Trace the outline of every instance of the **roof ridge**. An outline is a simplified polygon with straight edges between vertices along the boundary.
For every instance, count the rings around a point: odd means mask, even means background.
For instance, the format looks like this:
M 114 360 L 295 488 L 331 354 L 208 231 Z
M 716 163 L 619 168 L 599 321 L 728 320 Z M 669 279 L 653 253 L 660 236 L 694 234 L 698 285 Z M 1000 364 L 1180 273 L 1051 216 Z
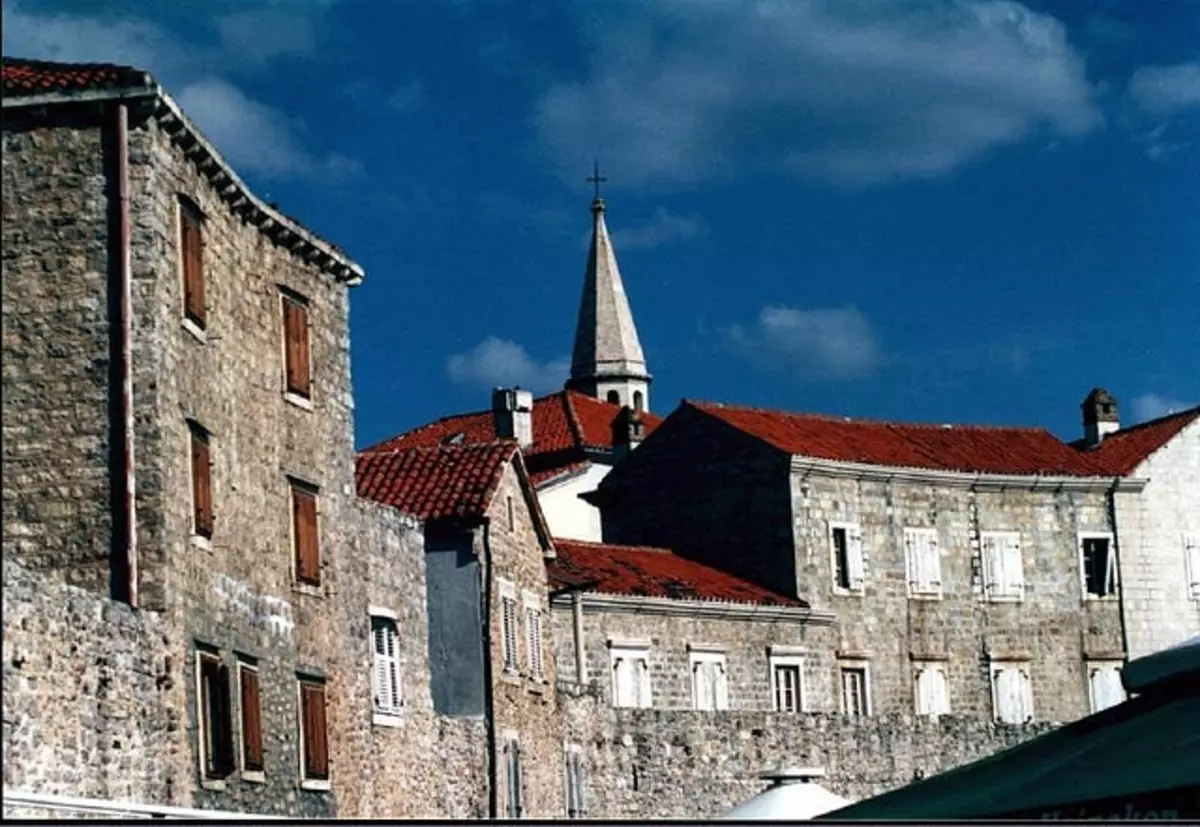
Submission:
M 574 407 L 574 401 L 569 391 L 565 390 L 562 393 L 562 403 L 566 417 L 568 426 L 571 431 L 572 438 L 577 445 L 588 445 L 582 426 Z
M 1120 429 L 1107 435 L 1106 439 L 1123 434 L 1135 432 L 1150 427 L 1162 424 L 1180 418 L 1200 414 L 1200 404 L 1182 410 L 1165 414 L 1158 417 L 1131 425 Z M 1102 441 L 1096 445 L 1103 445 Z
M 703 411 L 712 409 L 736 411 L 791 417 L 802 419 L 845 424 L 859 424 L 934 430 L 979 431 L 1013 431 L 1046 433 L 1058 439 L 1047 427 L 1034 425 L 1002 425 L 962 423 L 917 422 L 867 418 L 816 412 L 799 411 L 692 399 L 685 397 L 680 403 Z
M 416 446 L 380 449 L 369 448 L 358 451 L 355 455 L 360 457 L 441 452 L 464 453 L 471 451 L 493 450 L 499 448 L 507 447 L 515 451 L 518 447 L 516 439 L 503 438 L 491 441 L 456 444 L 421 445 Z
M 607 549 L 640 552 L 666 554 L 675 556 L 685 560 L 689 559 L 676 554 L 673 550 L 663 547 L 656 546 L 634 545 L 589 541 L 571 538 L 554 538 L 556 544 L 561 543 L 568 545 L 577 545 L 597 550 Z

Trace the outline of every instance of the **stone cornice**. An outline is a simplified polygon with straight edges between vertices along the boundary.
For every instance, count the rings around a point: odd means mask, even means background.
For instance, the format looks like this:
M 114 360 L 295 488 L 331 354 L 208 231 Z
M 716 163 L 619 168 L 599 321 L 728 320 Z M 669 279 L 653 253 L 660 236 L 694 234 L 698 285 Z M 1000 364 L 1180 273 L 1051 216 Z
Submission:
M 654 616 L 682 616 L 691 618 L 767 622 L 784 622 L 824 626 L 831 625 L 837 617 L 833 612 L 805 607 L 734 603 L 734 602 L 689 600 L 584 592 L 582 600 L 584 612 L 635 614 Z M 551 606 L 566 610 L 571 607 L 571 596 L 561 593 L 551 597 Z
M 1015 475 L 949 471 L 908 467 L 894 467 L 829 460 L 793 455 L 791 459 L 791 472 L 802 477 L 819 476 L 870 481 L 924 484 L 981 491 L 1026 490 L 1033 491 L 1140 492 L 1147 483 L 1146 479 L 1107 476 L 1085 477 L 1046 475 Z
M 291 253 L 350 286 L 358 286 L 365 276 L 363 268 L 333 246 L 259 199 L 228 164 L 171 97 L 146 73 L 143 85 L 118 89 L 57 92 L 38 95 L 3 97 L 3 109 L 46 107 L 57 105 L 97 103 L 124 101 L 149 103 L 152 114 L 163 130 L 197 168 L 235 215 L 249 223 Z

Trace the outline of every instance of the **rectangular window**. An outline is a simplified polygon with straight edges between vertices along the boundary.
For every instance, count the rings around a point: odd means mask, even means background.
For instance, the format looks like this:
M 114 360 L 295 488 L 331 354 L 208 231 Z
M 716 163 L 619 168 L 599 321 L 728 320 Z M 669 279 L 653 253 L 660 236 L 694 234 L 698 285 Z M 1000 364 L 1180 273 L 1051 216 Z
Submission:
M 773 657 L 770 659 L 772 672 L 772 683 L 774 698 L 774 707 L 777 712 L 796 713 L 804 711 L 803 670 L 803 657 Z
M 286 392 L 308 400 L 311 395 L 311 376 L 309 322 L 309 306 L 301 300 L 288 295 L 282 295 L 286 377 Z
M 301 762 L 302 780 L 329 781 L 328 747 L 326 723 L 326 698 L 324 681 L 303 677 L 299 681 L 302 734 L 301 742 L 302 750 Z
M 179 212 L 181 234 L 180 238 L 181 264 L 184 292 L 184 318 L 200 330 L 204 330 L 206 326 L 206 312 L 205 285 L 203 267 L 203 245 L 202 218 L 199 209 L 186 200 L 181 198 Z
M 689 655 L 692 676 L 694 709 L 702 711 L 728 710 L 728 686 L 725 654 L 720 652 L 698 651 L 691 651 Z
M 1185 558 L 1188 594 L 1192 600 L 1200 600 L 1200 532 L 1185 532 L 1182 538 L 1182 542 Z
M 508 532 L 514 532 L 516 527 L 515 507 L 513 497 L 510 495 L 506 497 L 506 509 Z
M 1085 596 L 1089 598 L 1100 598 L 1116 596 L 1117 577 L 1115 558 L 1111 550 L 1112 540 L 1111 535 L 1103 534 L 1081 535 L 1080 541 L 1081 549 L 1081 562 Z
M 910 596 L 923 597 L 940 597 L 942 591 L 939 550 L 936 530 L 931 528 L 905 528 L 904 536 L 907 577 Z
M 403 705 L 401 689 L 398 629 L 395 620 L 387 617 L 373 616 L 371 621 L 374 656 L 373 680 L 374 706 L 375 712 L 380 715 L 398 715 Z
M 210 441 L 208 432 L 196 422 L 189 421 L 191 456 L 192 491 L 193 497 L 193 534 L 210 540 L 213 532 L 213 512 L 212 495 Z
M 844 592 L 857 592 L 862 590 L 864 585 L 864 570 L 860 527 L 852 524 L 831 524 L 830 535 L 835 589 Z
M 225 779 L 233 770 L 233 740 L 229 669 L 216 654 L 202 651 L 197 653 L 198 703 L 199 742 L 204 779 Z
M 915 710 L 917 715 L 929 716 L 950 714 L 950 704 L 947 678 L 942 664 L 922 663 L 916 665 L 914 675 Z
M 856 666 L 852 667 L 842 666 L 841 671 L 841 678 L 843 705 L 844 714 L 855 716 L 865 716 L 870 714 L 869 707 L 869 690 L 867 678 L 867 670 L 865 666 Z
M 1098 712 L 1126 701 L 1126 694 L 1122 684 L 1121 671 L 1121 665 L 1116 663 L 1108 664 L 1090 664 L 1088 669 L 1089 675 L 1089 694 L 1092 714 Z
M 517 602 L 514 585 L 501 580 L 499 584 L 501 611 L 501 637 L 503 664 L 504 671 L 514 675 L 519 673 L 518 658 L 518 629 Z
M 613 702 L 614 707 L 649 708 L 652 704 L 652 699 L 648 661 L 649 647 L 612 645 L 610 650 Z
M 262 772 L 264 768 L 259 671 L 255 665 L 239 660 L 238 670 L 240 693 L 242 736 L 242 770 L 250 772 Z
M 291 484 L 291 492 L 293 516 L 293 539 L 296 577 L 299 582 L 311 585 L 320 585 L 321 581 L 318 525 L 317 514 L 317 494 L 315 490 L 293 480 Z
M 541 613 L 540 607 L 536 595 L 526 594 L 524 600 L 526 622 L 529 676 L 537 680 L 543 680 L 543 647 Z
M 566 804 L 568 817 L 573 819 L 582 818 L 586 815 L 583 792 L 583 768 L 582 749 L 577 745 L 569 745 L 566 749 Z
M 1032 720 L 1032 689 L 1028 664 L 1006 663 L 993 663 L 991 669 L 994 717 L 996 721 L 1011 724 L 1023 724 Z
M 521 818 L 523 811 L 521 770 L 519 742 L 515 736 L 508 735 L 505 740 L 504 752 L 505 778 L 506 782 L 505 811 L 507 817 L 511 819 Z
M 1023 565 L 1019 532 L 983 532 L 980 539 L 984 578 L 985 595 L 991 600 L 1021 600 L 1024 594 Z

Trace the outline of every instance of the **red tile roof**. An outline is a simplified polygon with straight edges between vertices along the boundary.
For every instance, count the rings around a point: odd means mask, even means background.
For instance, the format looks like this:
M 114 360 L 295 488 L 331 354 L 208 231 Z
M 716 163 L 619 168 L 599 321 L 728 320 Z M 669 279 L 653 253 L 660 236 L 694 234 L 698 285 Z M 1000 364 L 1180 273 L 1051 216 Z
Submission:
M 1085 457 L 1103 469 L 1104 473 L 1116 476 L 1131 474 L 1143 462 L 1191 423 L 1200 418 L 1200 405 L 1193 408 L 1113 432 L 1105 437 L 1097 446 L 1083 451 Z
M 587 583 L 590 591 L 621 595 L 732 602 L 782 606 L 806 606 L 803 601 L 781 595 L 734 576 L 678 556 L 667 550 L 658 548 L 604 544 L 555 538 L 556 558 L 546 564 L 553 585 L 577 587 Z
M 534 444 L 523 452 L 532 474 L 543 481 L 584 460 L 584 449 L 608 450 L 612 448 L 612 422 L 622 408 L 575 391 L 561 391 L 534 400 L 532 415 Z M 458 444 L 492 443 L 498 439 L 491 410 L 480 412 L 448 416 L 393 437 L 365 450 L 370 451 L 432 446 L 447 444 L 459 434 Z M 646 413 L 643 417 L 644 435 L 648 436 L 662 421 L 661 417 Z M 567 455 L 560 458 L 545 457 L 548 462 L 538 462 L 536 458 L 561 452 Z
M 1085 456 L 1044 429 L 1004 427 L 892 423 L 758 409 L 684 400 L 687 405 L 715 417 L 790 454 L 838 461 L 952 471 L 1023 475 L 1100 476 L 1105 472 Z
M 404 450 L 361 452 L 356 458 L 356 481 L 359 496 L 392 506 L 406 513 L 428 520 L 455 518 L 478 518 L 484 515 L 496 491 L 504 469 L 516 454 L 516 446 L 510 442 L 466 446 L 419 448 Z
M 63 63 L 4 57 L 0 71 L 4 96 L 22 96 L 62 92 L 69 92 L 145 86 L 150 82 L 147 72 L 129 66 L 100 63 Z

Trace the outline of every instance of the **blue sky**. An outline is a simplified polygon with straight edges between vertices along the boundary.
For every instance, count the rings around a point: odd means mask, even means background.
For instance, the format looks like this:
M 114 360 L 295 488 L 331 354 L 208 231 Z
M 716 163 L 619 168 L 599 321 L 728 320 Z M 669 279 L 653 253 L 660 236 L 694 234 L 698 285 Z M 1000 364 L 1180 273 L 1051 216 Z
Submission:
M 1200 1 L 1086 0 L 918 2 L 672 0 L 541 3 L 395 0 L 145 0 L 139 2 L 8 0 L 3 14 L 5 55 L 130 63 L 152 71 L 256 190 L 350 253 L 369 274 L 352 295 L 352 353 L 360 445 L 448 413 L 483 408 L 495 383 L 555 390 L 565 376 L 583 275 L 592 159 L 602 164 L 610 227 L 651 370 L 653 410 L 666 414 L 684 397 L 866 417 L 945 422 L 1045 425 L 1066 439 L 1080 435 L 1079 401 L 1098 384 L 1118 395 L 1125 423 L 1200 401 Z

